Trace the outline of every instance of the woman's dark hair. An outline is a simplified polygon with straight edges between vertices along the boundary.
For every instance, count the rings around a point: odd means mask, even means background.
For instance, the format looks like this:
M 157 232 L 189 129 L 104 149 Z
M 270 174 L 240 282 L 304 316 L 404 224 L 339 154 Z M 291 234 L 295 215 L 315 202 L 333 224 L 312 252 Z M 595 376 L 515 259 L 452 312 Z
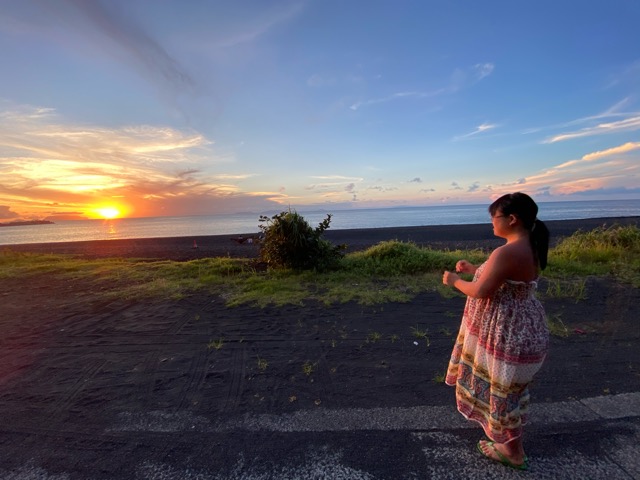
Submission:
M 507 194 L 499 198 L 489 206 L 489 212 L 493 217 L 498 211 L 505 215 L 513 215 L 521 219 L 525 228 L 530 232 L 530 239 L 533 251 L 541 269 L 545 268 L 547 264 L 547 260 L 549 243 L 549 232 L 544 222 L 537 219 L 538 207 L 534 200 L 525 193 L 518 192 Z

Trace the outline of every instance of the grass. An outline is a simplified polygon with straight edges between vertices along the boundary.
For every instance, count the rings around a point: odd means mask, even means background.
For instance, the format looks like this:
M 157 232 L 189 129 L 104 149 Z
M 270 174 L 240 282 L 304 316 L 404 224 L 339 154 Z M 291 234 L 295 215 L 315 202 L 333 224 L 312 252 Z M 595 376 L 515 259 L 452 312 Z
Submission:
M 382 339 L 383 337 L 382 333 L 376 332 L 375 331 L 369 333 L 366 338 L 366 342 L 369 343 L 376 343 Z
M 569 336 L 569 330 L 562 320 L 561 318 L 561 314 L 556 314 L 551 317 L 547 317 L 547 326 L 551 335 L 559 337 L 565 338 Z
M 224 341 L 223 337 L 213 341 L 211 341 L 207 344 L 207 348 L 210 349 L 220 350 L 224 345 Z
M 463 257 L 476 264 L 485 260 L 487 255 L 480 250 L 462 251 L 441 251 L 420 247 L 410 242 L 386 241 L 373 246 L 366 250 L 345 255 L 337 269 L 325 272 L 281 270 L 255 271 L 250 260 L 221 257 L 200 259 L 184 262 L 113 258 L 88 260 L 68 255 L 55 255 L 20 253 L 5 249 L 0 251 L 0 279 L 46 275 L 53 281 L 91 283 L 94 296 L 110 299 L 166 298 L 177 299 L 202 291 L 221 296 L 229 306 L 249 304 L 261 307 L 268 305 L 302 304 L 309 301 L 317 301 L 328 305 L 353 301 L 365 305 L 373 305 L 391 302 L 410 302 L 421 292 L 436 291 L 447 297 L 461 294 L 441 284 L 442 270 L 453 269 L 457 260 Z M 640 229 L 635 226 L 613 226 L 586 232 L 580 231 L 562 241 L 549 252 L 549 264 L 544 273 L 547 289 L 542 294 L 551 297 L 568 297 L 581 301 L 586 296 L 586 280 L 588 276 L 609 276 L 638 288 L 640 284 Z
M 258 356 L 257 359 L 257 366 L 259 370 L 263 372 L 266 371 L 266 370 L 268 366 L 268 362 L 264 359 Z
M 427 346 L 430 346 L 430 340 L 428 334 L 428 330 L 424 329 L 426 330 L 421 329 L 417 326 L 415 327 L 411 327 L 412 334 L 414 337 L 418 339 L 425 340 Z
M 308 361 L 307 361 L 302 365 L 302 369 L 303 373 L 307 376 L 310 376 L 315 370 L 315 364 L 312 363 Z
M 604 276 L 612 276 L 637 288 L 640 287 L 640 229 L 636 226 L 626 226 L 615 225 L 608 227 L 603 226 L 590 231 L 579 231 L 562 241 L 550 251 L 548 269 L 544 275 L 553 278 L 584 277 L 589 275 Z

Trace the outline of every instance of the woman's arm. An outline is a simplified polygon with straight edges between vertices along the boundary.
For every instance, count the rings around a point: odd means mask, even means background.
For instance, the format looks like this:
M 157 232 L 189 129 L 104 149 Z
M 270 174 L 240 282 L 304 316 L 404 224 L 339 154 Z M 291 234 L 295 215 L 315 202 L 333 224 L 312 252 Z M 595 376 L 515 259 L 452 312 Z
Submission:
M 461 273 L 469 274 L 474 275 L 478 267 L 472 264 L 466 260 L 461 260 L 456 263 L 456 272 Z
M 493 295 L 502 284 L 508 278 L 510 254 L 508 250 L 501 247 L 493 252 L 488 259 L 481 276 L 475 281 L 465 281 L 456 273 L 445 271 L 443 277 L 443 283 L 456 288 L 466 295 L 475 298 L 484 298 Z

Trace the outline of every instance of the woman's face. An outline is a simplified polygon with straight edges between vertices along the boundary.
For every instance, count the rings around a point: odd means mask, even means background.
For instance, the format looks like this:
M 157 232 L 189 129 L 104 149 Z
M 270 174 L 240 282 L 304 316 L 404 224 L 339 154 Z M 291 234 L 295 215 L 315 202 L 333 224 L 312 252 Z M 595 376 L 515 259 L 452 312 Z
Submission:
M 497 210 L 494 215 L 491 216 L 492 223 L 494 232 L 494 235 L 502 237 L 506 231 L 509 225 L 510 220 L 510 216 L 503 214 L 501 210 Z

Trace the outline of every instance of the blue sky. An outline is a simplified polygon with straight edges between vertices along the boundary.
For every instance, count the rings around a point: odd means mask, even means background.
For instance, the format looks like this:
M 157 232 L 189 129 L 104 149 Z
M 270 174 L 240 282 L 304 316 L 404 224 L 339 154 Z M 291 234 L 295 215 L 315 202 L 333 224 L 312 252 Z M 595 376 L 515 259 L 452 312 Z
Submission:
M 113 205 L 129 216 L 188 215 L 321 208 L 329 210 L 406 205 L 485 203 L 506 192 L 525 191 L 539 201 L 640 198 L 640 2 L 629 0 L 567 2 L 547 1 L 305 1 L 39 0 L 5 0 L 0 3 L 0 205 L 0 219 L 96 217 L 96 210 Z

